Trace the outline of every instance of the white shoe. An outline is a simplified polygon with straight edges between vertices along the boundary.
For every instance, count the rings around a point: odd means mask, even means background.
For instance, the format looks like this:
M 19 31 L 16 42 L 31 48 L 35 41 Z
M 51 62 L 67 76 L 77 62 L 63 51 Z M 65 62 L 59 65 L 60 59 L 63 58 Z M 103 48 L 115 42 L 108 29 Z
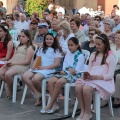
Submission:
M 47 111 L 48 114 L 52 114 L 55 113 L 58 109 L 59 111 L 59 107 L 57 105 L 55 108 Z
M 40 113 L 44 114 L 49 113 L 47 112 L 51 110 L 48 110 L 42 109 L 40 112 Z

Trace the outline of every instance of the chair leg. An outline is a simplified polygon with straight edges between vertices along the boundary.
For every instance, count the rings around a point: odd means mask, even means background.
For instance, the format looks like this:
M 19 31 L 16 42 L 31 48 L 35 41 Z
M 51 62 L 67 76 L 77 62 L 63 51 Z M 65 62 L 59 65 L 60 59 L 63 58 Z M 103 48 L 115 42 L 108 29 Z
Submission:
M 69 102 L 69 93 L 70 87 L 69 83 L 66 83 L 65 85 L 65 89 L 64 94 L 65 92 L 64 105 L 64 115 L 68 115 Z
M 72 114 L 72 118 L 76 117 L 75 116 L 76 110 L 77 110 L 78 102 L 77 97 L 74 105 L 73 113 Z
M 70 101 L 71 105 L 74 105 L 75 99 L 75 89 L 76 88 L 72 87 L 70 89 L 70 93 L 71 103 Z
M 12 102 L 16 103 L 14 102 L 16 102 L 16 98 L 17 86 L 18 76 L 16 75 L 14 76 L 13 85 L 13 95 Z
M 113 118 L 114 116 L 113 110 L 111 96 L 109 100 L 110 101 L 108 101 L 110 113 Z
M 22 105 L 24 102 L 27 91 L 28 86 L 25 84 L 25 85 L 22 98 L 21 103 Z
M 46 82 L 48 81 L 44 80 L 42 82 L 42 108 L 44 109 L 46 106 Z
M 100 120 L 100 97 L 98 93 L 96 91 L 95 93 L 95 104 L 96 116 L 96 120 Z
M 5 82 L 3 80 L 1 85 L 0 92 L 0 98 L 2 95 L 3 89 Z

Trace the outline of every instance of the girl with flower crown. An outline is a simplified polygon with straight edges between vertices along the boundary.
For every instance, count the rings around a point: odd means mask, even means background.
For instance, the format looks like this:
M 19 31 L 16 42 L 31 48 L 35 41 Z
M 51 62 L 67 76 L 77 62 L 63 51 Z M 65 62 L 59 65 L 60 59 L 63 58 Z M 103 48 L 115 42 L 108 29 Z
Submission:
M 5 22 L 3 23 L 1 23 L 0 26 L 0 68 L 4 63 L 4 61 L 8 61 L 12 56 L 14 51 L 13 46 L 13 42 L 11 40 L 11 35 L 9 34 L 8 27 L 9 25 Z
M 50 102 L 45 108 L 41 110 L 41 113 L 53 113 L 57 110 L 59 109 L 58 105 L 56 101 L 56 100 L 59 95 L 61 91 L 62 86 L 68 82 L 69 83 L 74 83 L 80 76 L 81 78 L 81 74 L 80 71 L 82 71 L 84 67 L 84 57 L 81 51 L 81 48 L 80 48 L 78 39 L 75 37 L 71 37 L 68 41 L 68 47 L 70 52 L 67 53 L 64 60 L 63 64 L 63 68 L 61 72 L 60 70 L 60 73 L 55 75 L 51 78 L 48 81 L 48 89 L 50 93 L 51 98 Z

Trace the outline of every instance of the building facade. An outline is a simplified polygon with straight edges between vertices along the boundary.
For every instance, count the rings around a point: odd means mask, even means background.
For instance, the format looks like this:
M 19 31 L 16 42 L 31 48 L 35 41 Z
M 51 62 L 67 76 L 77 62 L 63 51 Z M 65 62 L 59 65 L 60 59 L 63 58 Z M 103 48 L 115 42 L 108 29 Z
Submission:
M 120 6 L 120 0 L 55 0 L 53 1 L 57 4 L 61 4 L 60 5 L 65 7 L 67 9 L 78 8 L 79 9 L 84 5 L 82 4 L 87 3 L 87 7 L 89 8 L 93 8 L 93 10 L 97 10 L 97 6 L 100 5 L 102 6 L 103 10 L 104 12 L 105 10 L 105 14 L 110 14 L 111 11 L 113 6 L 113 5 L 117 4 L 116 5 Z
M 87 3 L 87 7 L 89 8 L 93 8 L 93 10 L 97 10 L 97 6 L 100 5 L 102 5 L 103 9 L 105 12 L 105 14 L 110 14 L 111 9 L 112 11 L 112 6 L 116 4 L 119 6 L 120 6 L 120 0 L 53 0 L 53 2 L 62 6 L 63 6 L 68 10 L 69 10 L 73 8 L 78 8 L 78 9 L 82 7 L 84 3 Z M 25 0 L 1 0 L 3 3 L 5 8 L 6 6 L 7 10 L 7 14 L 12 13 L 12 10 L 18 2 L 24 3 Z

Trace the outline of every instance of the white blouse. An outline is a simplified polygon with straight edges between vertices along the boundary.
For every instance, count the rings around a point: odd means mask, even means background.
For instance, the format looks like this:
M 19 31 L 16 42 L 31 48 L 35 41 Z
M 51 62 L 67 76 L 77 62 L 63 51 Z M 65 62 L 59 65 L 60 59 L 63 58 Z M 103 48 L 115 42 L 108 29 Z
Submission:
M 66 39 L 64 39 L 64 36 L 61 36 L 59 41 L 60 45 L 62 48 L 63 52 L 67 53 L 68 51 L 69 53 L 68 45 L 68 41 L 71 37 L 75 37 L 73 33 L 71 33 L 71 35 L 70 33 Z
M 64 69 L 70 66 L 73 66 L 75 53 L 68 52 L 65 57 L 63 64 L 63 70 L 66 70 Z M 81 53 L 78 57 L 78 61 L 76 66 L 75 69 L 77 72 L 83 71 L 84 69 L 84 61 L 85 61 L 83 53 L 82 55 Z

